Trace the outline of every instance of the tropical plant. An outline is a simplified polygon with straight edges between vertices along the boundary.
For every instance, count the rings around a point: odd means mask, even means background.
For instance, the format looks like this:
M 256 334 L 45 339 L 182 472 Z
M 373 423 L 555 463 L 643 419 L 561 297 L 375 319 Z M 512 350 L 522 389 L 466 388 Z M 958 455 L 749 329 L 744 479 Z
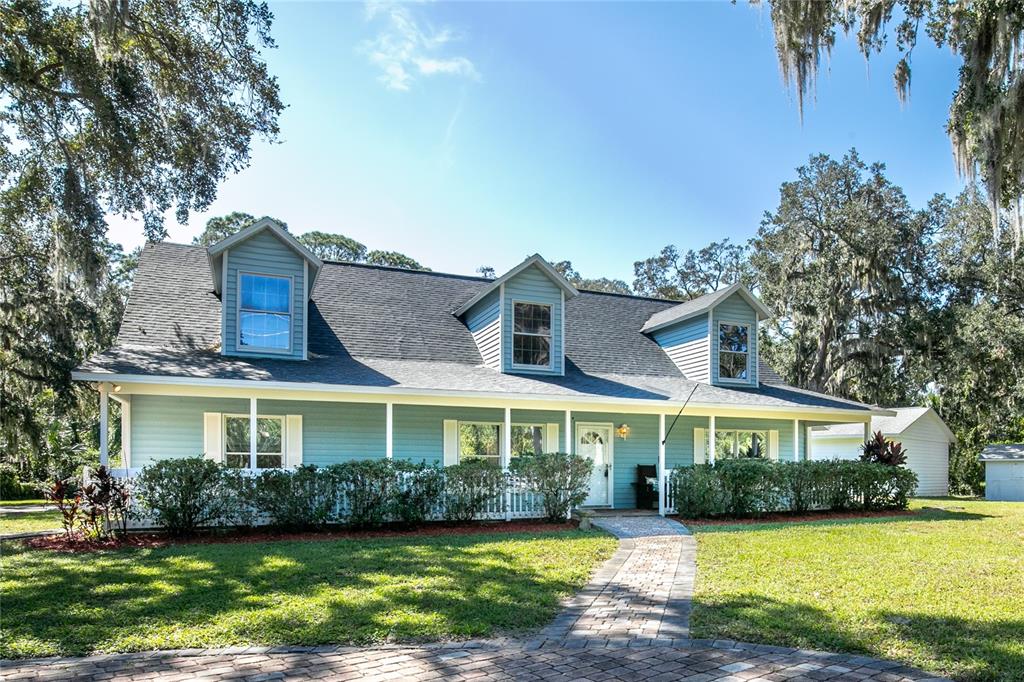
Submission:
M 881 431 L 876 431 L 871 438 L 861 446 L 861 452 L 860 461 L 893 466 L 900 466 L 906 463 L 907 455 L 901 444 L 885 438 Z

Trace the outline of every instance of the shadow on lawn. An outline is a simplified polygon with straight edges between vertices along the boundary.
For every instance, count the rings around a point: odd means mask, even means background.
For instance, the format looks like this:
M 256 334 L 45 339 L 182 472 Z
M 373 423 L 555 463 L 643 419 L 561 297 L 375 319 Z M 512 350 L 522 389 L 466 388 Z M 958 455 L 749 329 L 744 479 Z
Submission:
M 180 545 L 167 548 L 63 555 L 40 551 L 4 551 L 12 561 L 4 577 L 18 586 L 3 593 L 5 634 L 0 657 L 37 653 L 17 651 L 17 641 L 50 644 L 56 652 L 82 654 L 104 649 L 151 649 L 158 634 L 165 648 L 238 644 L 332 644 L 427 639 L 449 636 L 484 636 L 499 631 L 539 627 L 555 613 L 561 596 L 579 587 L 566 577 L 541 572 L 525 556 L 542 549 L 531 543 L 516 545 L 516 535 L 498 541 L 492 536 L 466 536 L 427 541 L 421 539 L 351 540 L 240 545 Z M 549 548 L 551 564 L 567 560 L 564 548 Z
M 998 517 L 993 515 L 973 512 L 951 510 L 928 507 L 915 514 L 898 514 L 890 516 L 871 516 L 873 517 L 823 519 L 811 521 L 757 520 L 716 525 L 710 524 L 690 523 L 692 530 L 700 534 L 711 533 L 733 533 L 764 529 L 806 528 L 885 524 L 892 523 L 967 521 L 979 521 Z
M 903 663 L 971 682 L 1009 682 L 1024 680 L 1024 617 L 1011 620 L 985 621 L 981 613 L 978 620 L 882 610 L 874 612 L 866 622 L 846 624 L 838 622 L 828 611 L 806 604 L 793 604 L 758 595 L 746 595 L 729 599 L 695 599 L 691 625 L 693 636 L 699 638 L 724 639 L 847 653 L 857 653 L 890 660 L 901 658 Z M 910 643 L 914 658 L 899 650 L 901 642 Z

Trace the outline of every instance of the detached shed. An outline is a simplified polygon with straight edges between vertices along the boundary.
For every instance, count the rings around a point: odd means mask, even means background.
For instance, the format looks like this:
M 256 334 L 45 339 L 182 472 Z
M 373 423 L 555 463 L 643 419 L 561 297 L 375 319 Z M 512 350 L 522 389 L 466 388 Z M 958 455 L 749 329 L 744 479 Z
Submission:
M 934 410 L 926 407 L 903 407 L 899 408 L 887 408 L 897 412 L 895 417 L 872 417 L 871 432 L 881 431 L 886 438 L 901 443 L 907 452 L 907 467 L 918 475 L 917 495 L 947 495 L 949 485 L 949 445 L 957 439 Z M 808 457 L 815 460 L 842 459 L 859 459 L 864 438 L 863 423 L 854 423 L 812 427 Z
M 985 479 L 986 483 L 985 492 L 986 499 L 997 501 L 1024 501 L 1024 444 L 1005 444 L 1001 445 L 990 445 L 984 448 L 979 457 L 985 468 Z

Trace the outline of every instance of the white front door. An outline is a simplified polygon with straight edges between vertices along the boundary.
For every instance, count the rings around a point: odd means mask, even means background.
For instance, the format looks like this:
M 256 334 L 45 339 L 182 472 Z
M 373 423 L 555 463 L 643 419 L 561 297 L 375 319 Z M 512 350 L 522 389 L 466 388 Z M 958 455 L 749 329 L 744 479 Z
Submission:
M 585 506 L 612 506 L 613 425 L 608 424 L 576 423 L 576 454 L 592 459 L 594 463 L 592 471 L 589 494 L 583 504 Z

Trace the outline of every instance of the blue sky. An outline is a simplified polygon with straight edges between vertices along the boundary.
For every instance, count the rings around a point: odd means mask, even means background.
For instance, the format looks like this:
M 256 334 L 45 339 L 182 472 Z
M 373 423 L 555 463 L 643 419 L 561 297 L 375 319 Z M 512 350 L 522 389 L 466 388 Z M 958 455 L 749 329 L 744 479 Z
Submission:
M 852 39 L 842 36 L 801 125 L 793 96 L 781 84 L 767 10 L 742 4 L 681 2 L 644 4 L 436 3 L 397 5 L 342 3 L 271 3 L 278 48 L 265 54 L 286 103 L 279 144 L 256 143 L 250 168 L 224 183 L 214 205 L 182 227 L 168 218 L 171 240 L 188 243 L 210 216 L 236 211 L 280 217 L 297 233 L 315 229 L 344 233 L 374 248 L 403 251 L 433 269 L 471 274 L 480 264 L 506 270 L 534 251 L 552 260 L 570 259 L 584 276 L 632 279 L 632 264 L 670 244 L 692 249 L 726 237 L 741 242 L 755 233 L 763 213 L 776 207 L 779 187 L 812 152 L 839 156 L 854 145 L 866 161 L 882 161 L 916 207 L 938 192 L 955 193 L 960 187 L 943 127 L 959 63 L 953 55 L 922 41 L 915 52 L 911 103 L 902 108 L 892 89 L 893 52 L 865 63 Z M 110 237 L 130 248 L 142 242 L 140 227 L 114 218 Z

